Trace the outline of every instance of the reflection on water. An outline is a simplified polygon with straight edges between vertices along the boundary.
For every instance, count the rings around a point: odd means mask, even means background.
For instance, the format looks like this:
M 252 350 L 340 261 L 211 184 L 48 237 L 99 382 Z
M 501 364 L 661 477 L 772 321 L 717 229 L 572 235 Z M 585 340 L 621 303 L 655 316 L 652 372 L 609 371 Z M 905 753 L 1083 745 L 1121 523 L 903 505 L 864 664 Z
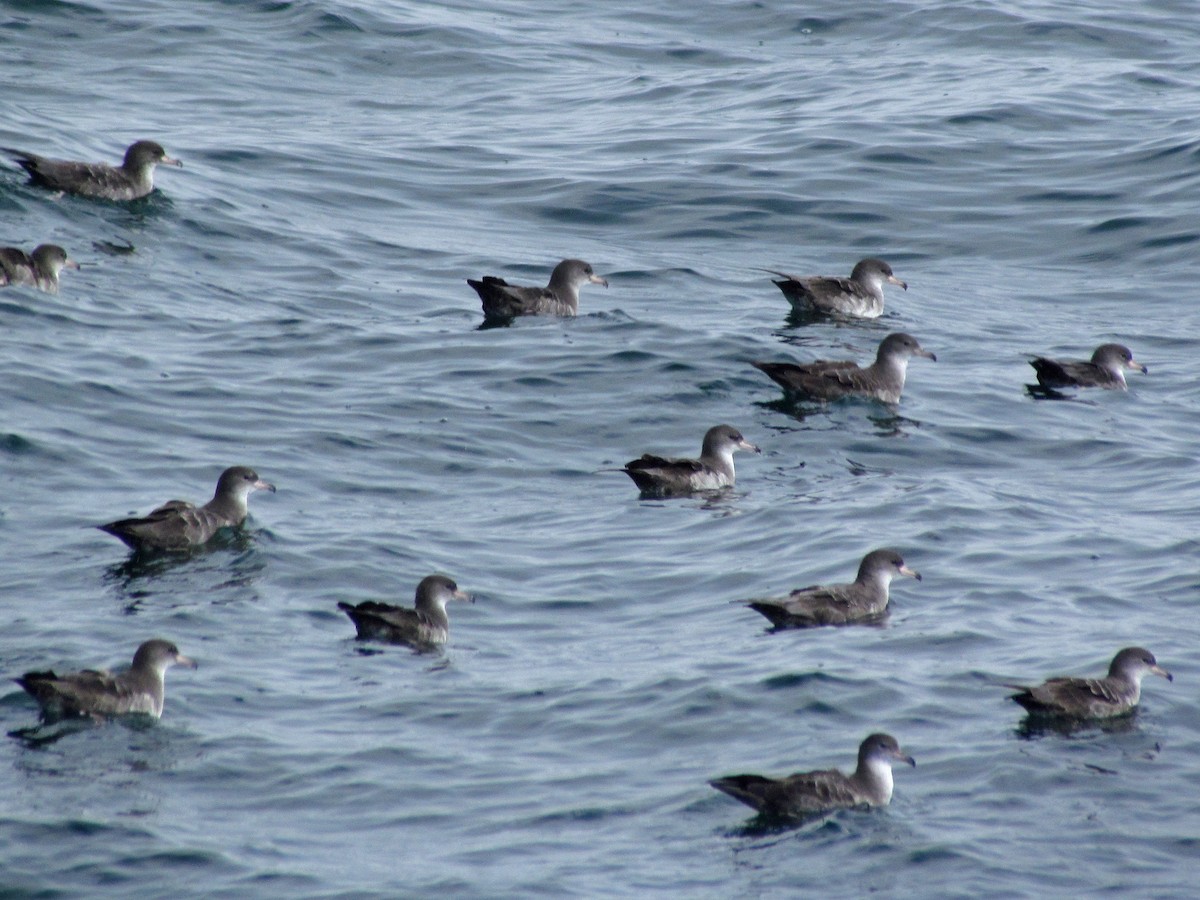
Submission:
M 205 603 L 218 604 L 252 596 L 246 589 L 252 588 L 267 569 L 268 555 L 258 544 L 270 535 L 265 530 L 223 529 L 215 538 L 202 547 L 182 552 L 157 553 L 131 552 L 124 561 L 106 567 L 102 579 L 103 584 L 121 601 L 127 614 L 136 614 L 149 599 L 161 604 L 168 597 L 170 605 L 195 603 L 197 594 L 205 596 Z
M 1088 719 L 1039 713 L 1029 713 L 1021 721 L 1015 730 L 1016 735 L 1024 740 L 1033 740 L 1049 735 L 1072 737 L 1091 731 L 1107 734 L 1126 734 L 1136 730 L 1136 708 L 1130 714 L 1109 719 Z
M 42 708 L 38 712 L 41 720 L 38 724 L 9 731 L 8 735 L 30 749 L 37 749 L 49 746 L 67 737 L 98 727 L 104 727 L 111 724 L 123 727 L 133 732 L 144 732 L 155 727 L 158 721 L 152 716 L 139 713 L 107 718 L 87 715 L 57 715 Z
M 1096 405 L 1095 401 L 1070 393 L 1066 393 L 1057 389 L 1039 384 L 1026 384 L 1025 388 L 1029 396 L 1036 400 L 1054 400 L 1076 402 L 1088 405 Z

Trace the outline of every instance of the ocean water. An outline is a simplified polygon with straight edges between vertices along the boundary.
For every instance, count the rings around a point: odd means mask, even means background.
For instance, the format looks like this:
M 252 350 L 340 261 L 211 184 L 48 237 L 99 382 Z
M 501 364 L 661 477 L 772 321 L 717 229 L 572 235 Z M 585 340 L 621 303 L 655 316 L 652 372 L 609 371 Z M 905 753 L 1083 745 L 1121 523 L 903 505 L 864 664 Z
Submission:
M 159 170 L 155 194 L 129 205 L 53 197 L 0 163 L 0 245 L 63 244 L 84 268 L 63 273 L 61 294 L 0 291 L 0 664 L 7 679 L 30 669 L 121 665 L 144 638 L 167 635 L 201 665 L 170 673 L 162 721 L 74 729 L 53 740 L 0 740 L 0 893 L 7 897 L 794 896 L 1192 897 L 1200 874 L 1197 505 L 1200 386 L 1195 379 L 1200 271 L 1200 22 L 1190 2 L 725 2 L 658 8 L 628 3 L 200 2 L 193 5 L 0 0 L 0 144 L 65 158 L 116 160 L 133 139 L 156 138 L 185 168 Z M 745 828 L 751 812 L 705 784 L 718 775 L 852 766 L 859 740 L 875 729 L 894 733 L 919 766 L 897 770 L 893 804 L 768 833 Z M 123 546 L 90 526 L 178 497 L 205 500 L 225 465 L 251 464 L 280 491 L 255 495 L 245 536 L 190 559 L 131 566 Z M 1148 646 L 1176 680 L 1147 679 L 1139 714 L 1121 728 L 1031 733 L 1001 683 L 1102 672 L 1119 647 Z M 886 626 L 777 633 L 734 601 L 852 577 L 861 555 L 894 545 L 925 580 L 896 582 Z M 898 409 L 858 401 L 798 410 L 748 361 L 870 356 L 885 333 L 913 332 L 939 361 L 915 360 Z M 448 571 L 478 602 L 455 607 L 444 653 L 357 642 L 337 600 L 405 601 L 430 571 Z M 732 422 L 765 452 L 739 456 L 737 487 L 718 497 L 644 501 L 617 467 L 643 452 L 693 456 L 706 428 Z M 884 256 L 910 289 L 889 289 L 884 318 L 864 323 L 799 320 L 762 269 L 842 275 L 863 256 Z M 468 276 L 538 284 L 567 255 L 588 259 L 611 287 L 585 287 L 577 320 L 532 319 L 485 330 Z M 1028 395 L 1030 354 L 1084 356 L 1109 339 L 1127 343 L 1150 371 L 1129 389 L 1049 402 Z M 12 684 L 0 692 L 0 724 L 8 733 L 37 724 L 34 702 Z

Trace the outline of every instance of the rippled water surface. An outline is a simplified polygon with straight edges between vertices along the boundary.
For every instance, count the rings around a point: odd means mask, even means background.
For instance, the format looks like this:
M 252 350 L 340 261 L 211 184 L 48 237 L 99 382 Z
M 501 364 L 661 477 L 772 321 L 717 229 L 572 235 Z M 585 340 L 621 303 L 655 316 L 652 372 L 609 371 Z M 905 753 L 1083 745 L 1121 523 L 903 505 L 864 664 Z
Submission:
M 127 205 L 52 196 L 0 163 L 0 245 L 63 244 L 82 265 L 54 296 L 13 287 L 0 292 L 0 658 L 4 672 L 122 664 L 144 638 L 168 635 L 201 666 L 170 673 L 163 720 L 74 729 L 54 740 L 3 739 L 0 752 L 0 892 L 8 896 L 1063 896 L 1193 897 L 1200 867 L 1196 486 L 1200 161 L 1200 28 L 1191 2 L 919 2 L 628 4 L 246 2 L 153 4 L 0 0 L 0 143 L 56 157 L 115 160 L 134 138 L 156 138 L 186 167 L 159 171 L 154 195 Z M 851 766 L 859 740 L 875 729 L 894 733 L 919 766 L 897 772 L 893 804 L 765 834 L 745 829 L 751 811 L 706 786 L 717 775 Z M 131 566 L 122 545 L 90 527 L 178 497 L 205 499 L 222 467 L 250 463 L 280 491 L 254 496 L 246 535 L 191 558 Z M 1116 649 L 1146 645 L 1177 680 L 1149 679 L 1132 723 L 1065 734 L 1029 732 L 1001 683 L 1104 671 Z M 897 582 L 886 626 L 768 634 L 765 620 L 731 601 L 849 577 L 874 546 L 897 546 L 925 580 Z M 911 331 L 939 360 L 913 360 L 903 403 L 793 407 L 749 360 L 870 357 L 883 335 Z M 453 608 L 450 644 L 439 655 L 356 641 L 337 600 L 409 601 L 418 579 L 441 569 L 478 599 Z M 739 457 L 737 488 L 716 498 L 644 501 L 617 467 L 642 452 L 694 455 L 706 428 L 735 423 L 765 454 Z M 865 255 L 884 256 L 910 288 L 889 290 L 882 320 L 854 323 L 798 319 L 762 268 L 840 275 Z M 581 317 L 484 329 L 468 276 L 537 284 L 565 256 L 586 258 L 611 284 L 582 290 Z M 1129 389 L 1056 402 L 1030 397 L 1030 354 L 1080 356 L 1116 339 L 1150 367 Z M 0 693 L 0 722 L 7 733 L 37 724 L 36 705 L 13 684 Z

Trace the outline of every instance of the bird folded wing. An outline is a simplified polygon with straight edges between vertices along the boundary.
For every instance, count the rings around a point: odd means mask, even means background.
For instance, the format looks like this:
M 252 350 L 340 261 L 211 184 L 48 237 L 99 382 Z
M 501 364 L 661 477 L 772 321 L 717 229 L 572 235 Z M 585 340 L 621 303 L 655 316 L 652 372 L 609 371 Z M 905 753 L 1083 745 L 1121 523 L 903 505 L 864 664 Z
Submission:
M 793 774 L 783 781 L 790 807 L 798 811 L 825 809 L 858 805 L 860 799 L 850 787 L 847 778 L 838 770 L 822 770 L 813 772 Z
M 135 703 L 135 691 L 128 686 L 122 678 L 106 671 L 92 670 L 82 671 L 40 683 L 46 692 L 37 694 L 39 698 L 53 703 L 56 698 L 68 712 L 95 715 L 113 715 L 147 710 L 137 708 L 140 704 Z
M 705 471 L 707 467 L 697 459 L 684 459 L 666 458 L 645 453 L 642 457 L 627 464 L 625 468 L 636 470 L 661 469 L 673 470 L 686 473 L 699 473 Z
M 1046 684 L 1046 688 L 1052 688 L 1056 697 L 1062 700 L 1082 703 L 1097 700 L 1113 704 L 1121 704 L 1127 700 L 1109 681 L 1102 679 L 1083 679 L 1063 678 L 1049 680 Z

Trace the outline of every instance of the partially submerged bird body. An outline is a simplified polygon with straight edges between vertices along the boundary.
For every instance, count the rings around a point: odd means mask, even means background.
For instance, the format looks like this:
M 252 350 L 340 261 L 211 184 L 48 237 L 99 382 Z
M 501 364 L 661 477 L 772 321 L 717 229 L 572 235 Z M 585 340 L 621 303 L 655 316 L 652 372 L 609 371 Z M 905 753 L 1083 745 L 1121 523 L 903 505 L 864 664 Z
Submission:
M 746 441 L 739 430 L 728 424 L 711 427 L 705 435 L 699 459 L 667 458 L 648 454 L 627 463 L 623 470 L 644 494 L 665 496 L 721 489 L 734 485 L 736 476 L 732 455 L 739 450 L 747 450 L 756 453 L 762 452 L 758 447 Z
M 576 316 L 578 312 L 580 286 L 585 283 L 593 283 L 608 287 L 607 280 L 595 274 L 590 264 L 578 259 L 565 259 L 556 266 L 546 287 L 522 287 L 508 284 L 504 279 L 493 276 L 485 276 L 480 280 L 468 279 L 468 284 L 479 294 L 486 319 L 506 319 L 527 315 Z
M 856 770 L 850 776 L 833 769 L 798 773 L 778 779 L 755 775 L 739 775 L 724 777 L 710 782 L 711 786 L 731 796 L 769 818 L 796 818 L 843 808 L 883 806 L 889 804 L 893 791 L 892 764 L 899 760 L 915 767 L 915 761 L 902 751 L 897 741 L 889 735 L 878 733 L 868 736 L 860 745 Z
M 79 269 L 79 264 L 68 258 L 66 251 L 60 246 L 49 244 L 41 244 L 30 255 L 15 247 L 0 248 L 0 286 L 15 285 L 29 285 L 49 293 L 57 293 L 59 289 L 59 274 L 65 268 Z
M 905 385 L 908 362 L 913 355 L 936 361 L 936 356 L 931 352 L 923 349 L 915 338 L 905 333 L 894 333 L 886 337 L 879 346 L 875 362 L 864 368 L 851 361 L 830 361 L 820 360 L 807 364 L 752 362 L 753 366 L 762 371 L 789 393 L 813 399 L 829 401 L 854 396 L 876 399 L 886 403 L 898 403 Z
M 416 590 L 414 609 L 373 601 L 354 604 L 339 602 L 338 607 L 346 613 L 357 627 L 357 639 L 374 639 L 406 644 L 420 648 L 442 645 L 448 640 L 449 624 L 446 605 L 449 600 L 461 600 L 473 602 L 471 596 L 461 591 L 453 580 L 443 575 L 431 575 L 421 580 Z
M 38 701 L 46 718 L 89 716 L 96 718 L 128 714 L 145 714 L 157 719 L 162 715 L 164 699 L 164 677 L 166 669 L 173 665 L 196 668 L 195 661 L 181 654 L 173 643 L 160 639 L 152 639 L 139 646 L 129 670 L 118 674 L 97 670 L 87 670 L 59 675 L 52 671 L 30 672 L 14 680 Z
M 849 583 L 800 588 L 781 598 L 744 601 L 748 607 L 763 615 L 777 628 L 801 628 L 828 625 L 842 625 L 880 620 L 886 613 L 889 601 L 889 584 L 897 574 L 921 580 L 920 574 L 907 566 L 900 554 L 892 550 L 880 549 L 867 554 L 861 562 L 855 582 Z
M 1158 665 L 1154 655 L 1142 647 L 1124 648 L 1115 656 L 1105 677 L 1096 679 L 1061 677 L 1052 678 L 1037 686 L 1007 685 L 1020 691 L 1011 698 L 1034 714 L 1084 719 L 1105 719 L 1126 715 L 1134 711 L 1140 701 L 1141 683 L 1145 674 L 1155 674 L 1172 682 L 1174 676 Z
M 247 496 L 255 490 L 276 491 L 275 486 L 260 479 L 253 469 L 243 466 L 234 466 L 225 470 L 220 477 L 213 498 L 201 507 L 180 499 L 168 501 L 145 516 L 114 521 L 97 527 L 121 540 L 136 551 L 185 551 L 205 544 L 223 528 L 240 526 L 248 514 Z
M 93 198 L 123 201 L 138 199 L 153 191 L 153 173 L 156 166 L 161 164 L 182 167 L 181 161 L 168 157 L 161 145 L 153 141 L 139 140 L 127 149 L 121 165 L 115 166 L 103 163 L 91 163 L 53 159 L 9 148 L 5 148 L 28 174 L 33 184 L 55 190 Z
M 1135 361 L 1129 348 L 1119 344 L 1109 343 L 1100 346 L 1094 352 L 1090 360 L 1060 360 L 1044 357 L 1035 357 L 1030 362 L 1036 373 L 1039 384 L 1045 388 L 1082 387 L 1097 387 L 1123 390 L 1128 388 L 1124 371 L 1129 370 L 1147 373 L 1147 367 Z
M 883 284 L 888 283 L 907 289 L 906 283 L 895 276 L 890 265 L 881 259 L 867 258 L 857 263 L 849 278 L 818 276 L 797 276 L 774 270 L 766 270 L 784 279 L 775 282 L 795 309 L 860 318 L 876 318 L 882 314 L 884 307 Z

